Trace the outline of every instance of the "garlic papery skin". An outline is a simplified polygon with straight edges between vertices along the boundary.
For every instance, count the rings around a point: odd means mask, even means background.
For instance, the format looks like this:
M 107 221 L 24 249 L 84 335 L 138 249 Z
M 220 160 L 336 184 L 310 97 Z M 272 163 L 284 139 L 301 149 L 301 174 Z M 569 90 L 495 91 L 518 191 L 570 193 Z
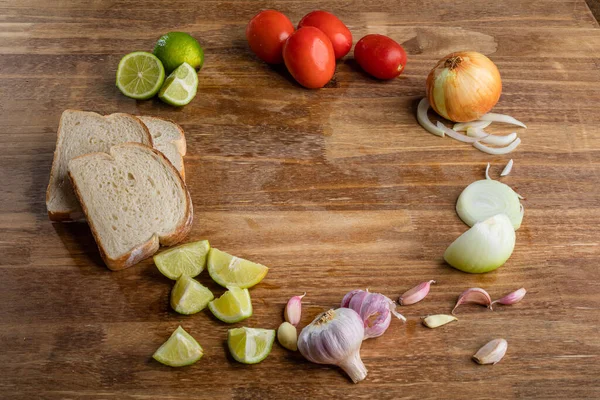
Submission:
M 305 293 L 301 296 L 294 296 L 291 298 L 289 300 L 284 311 L 284 319 L 295 327 L 300 322 L 301 314 L 301 302 L 302 298 L 307 294 Z
M 479 288 L 469 288 L 459 295 L 459 297 L 452 311 L 453 315 L 456 309 L 462 304 L 476 304 L 483 305 L 492 310 L 492 302 L 490 296 L 486 290 Z
M 502 304 L 505 305 L 511 305 L 516 303 L 523 299 L 525 295 L 527 292 L 525 288 L 521 288 L 517 290 L 506 295 L 500 299 L 496 300 L 491 303 L 492 305 L 496 303 Z
M 403 321 L 407 319 L 395 310 L 396 304 L 390 299 L 382 294 L 376 293 L 372 293 L 367 290 L 354 290 L 345 295 L 340 306 L 352 309 L 358 313 L 363 320 L 365 329 L 364 340 L 380 336 L 385 332 L 390 325 L 392 314 Z
M 477 351 L 475 355 L 472 356 L 473 360 L 479 364 L 483 365 L 488 364 L 495 364 L 499 362 L 504 356 L 507 350 L 507 341 L 504 339 L 494 339 L 485 345 Z
M 424 318 L 422 322 L 427 328 L 433 329 L 447 324 L 454 321 L 458 320 L 457 318 L 451 315 L 441 314 L 431 315 Z
M 367 370 L 360 357 L 360 349 L 364 334 L 364 327 L 362 319 L 355 311 L 349 308 L 339 308 L 329 310 L 319 315 L 301 331 L 298 340 L 298 348 L 300 352 L 307 360 L 319 364 L 337 365 L 347 373 L 354 383 L 362 381 L 367 375 Z
M 471 228 L 456 239 L 446 250 L 444 254 L 445 261 L 451 266 L 464 272 L 473 273 L 483 273 L 495 270 L 504 264 L 510 257 L 515 247 L 516 237 L 513 225 L 508 217 L 504 214 L 499 214 L 477 223 Z M 497 182 L 490 180 L 486 182 Z
M 452 53 L 441 59 L 428 76 L 426 85 L 428 101 L 433 109 L 440 115 L 447 119 L 457 122 L 466 122 L 476 120 L 490 111 L 497 103 L 501 95 L 502 87 L 500 74 L 495 64 L 483 54 L 476 52 L 469 51 Z
M 427 295 L 429 293 L 431 284 L 435 284 L 436 282 L 434 279 L 429 281 L 423 282 L 418 285 L 407 291 L 399 297 L 399 305 L 411 305 L 416 303 L 424 299 Z

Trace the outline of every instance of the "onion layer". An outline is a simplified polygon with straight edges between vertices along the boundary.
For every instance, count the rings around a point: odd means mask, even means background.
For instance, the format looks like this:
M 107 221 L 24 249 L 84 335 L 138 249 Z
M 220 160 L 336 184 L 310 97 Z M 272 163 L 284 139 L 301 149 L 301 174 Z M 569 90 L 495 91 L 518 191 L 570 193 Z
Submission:
M 473 142 L 473 146 L 479 150 L 488 154 L 497 155 L 507 154 L 511 152 L 521 143 L 521 139 L 517 137 L 509 146 L 498 148 L 493 148 L 486 146 L 479 142 Z
M 427 98 L 423 98 L 419 103 L 417 111 L 417 119 L 420 125 L 429 132 L 440 137 L 444 137 L 444 131 L 434 125 L 429 119 L 427 115 L 430 105 Z
M 498 146 L 506 146 L 514 142 L 517 138 L 517 134 L 514 132 L 508 135 L 492 135 L 487 133 L 479 128 L 472 128 L 468 127 L 467 130 L 467 135 L 472 137 L 481 138 L 480 142 Z
M 527 128 L 525 124 L 508 115 L 493 113 L 487 113 L 479 118 L 480 120 L 485 121 L 501 122 L 514 125 L 520 126 L 524 128 Z
M 514 229 L 517 230 L 521 225 L 523 217 L 522 210 L 518 195 L 507 185 L 499 181 L 488 179 L 484 179 L 472 183 L 464 189 L 457 200 L 456 211 L 461 220 L 467 225 L 472 226 L 493 216 L 502 213 L 508 217 Z
M 453 126 L 453 130 L 458 131 L 467 131 L 468 128 L 472 128 L 483 129 L 491 125 L 492 121 L 484 121 L 479 120 L 475 121 L 461 123 L 458 123 Z
M 482 140 L 481 138 L 476 138 L 467 136 L 459 133 L 447 127 L 440 122 L 438 121 L 436 126 L 446 134 L 456 140 L 467 143 L 473 143 L 477 141 Z

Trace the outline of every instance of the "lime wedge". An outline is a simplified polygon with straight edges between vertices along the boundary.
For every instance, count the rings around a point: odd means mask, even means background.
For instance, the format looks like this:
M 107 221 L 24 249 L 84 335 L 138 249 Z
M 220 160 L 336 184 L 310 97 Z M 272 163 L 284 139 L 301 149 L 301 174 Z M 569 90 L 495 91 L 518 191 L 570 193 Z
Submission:
M 183 106 L 189 104 L 196 94 L 198 85 L 198 78 L 196 70 L 187 63 L 183 63 L 170 74 L 165 81 L 158 94 L 159 98 L 168 104 L 175 106 Z
M 118 66 L 116 76 L 116 85 L 123 94 L 131 98 L 141 100 L 149 99 L 158 93 L 165 79 L 165 71 L 161 62 L 155 55 L 145 52 L 134 52 L 126 55 L 122 58 Z
M 180 276 L 185 275 L 192 277 L 196 276 L 202 272 L 205 266 L 207 255 L 210 249 L 210 245 L 207 239 L 178 246 L 162 252 L 153 257 L 156 266 L 163 275 L 173 280 L 177 280 Z
M 224 293 L 221 297 L 210 302 L 208 306 L 213 315 L 220 320 L 227 323 L 235 323 L 245 319 L 252 315 L 252 307 L 250 295 L 248 289 L 243 289 L 236 287 L 230 287 L 228 291 Z
M 172 308 L 178 313 L 188 315 L 197 313 L 205 308 L 214 297 L 211 291 L 197 281 L 186 275 L 182 275 L 177 281 L 171 292 L 170 303 Z
M 275 337 L 275 330 L 242 327 L 228 330 L 228 346 L 231 354 L 236 361 L 246 364 L 255 364 L 261 362 L 270 354 Z
M 207 265 L 208 271 L 212 279 L 220 285 L 225 287 L 234 286 L 242 288 L 249 288 L 257 284 L 266 276 L 268 269 L 266 266 L 248 261 L 244 259 L 236 257 L 212 247 L 209 253 Z
M 200 359 L 203 354 L 203 349 L 192 336 L 187 333 L 180 325 L 172 334 L 168 340 L 153 354 L 153 358 L 163 364 L 173 367 L 177 367 L 191 365 Z

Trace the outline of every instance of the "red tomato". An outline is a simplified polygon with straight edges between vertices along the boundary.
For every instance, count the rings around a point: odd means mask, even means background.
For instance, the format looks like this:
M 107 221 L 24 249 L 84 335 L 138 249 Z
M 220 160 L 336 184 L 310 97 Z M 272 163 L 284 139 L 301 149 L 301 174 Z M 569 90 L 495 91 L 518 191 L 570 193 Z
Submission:
M 278 64 L 283 62 L 282 52 L 283 46 L 290 34 L 294 32 L 294 27 L 288 17 L 278 11 L 272 10 L 264 10 L 251 19 L 246 28 L 246 37 L 252 51 L 260 58 L 264 61 L 271 64 Z
M 341 58 L 349 52 L 352 46 L 352 35 L 350 31 L 343 22 L 334 15 L 325 11 L 313 11 L 302 18 L 297 28 L 300 28 L 306 26 L 312 26 L 318 28 L 326 34 L 332 43 L 334 50 L 336 60 Z
M 334 74 L 335 70 L 335 58 L 333 46 L 327 35 L 317 28 L 308 26 L 300 28 L 290 35 L 283 48 L 283 57 L 288 70 L 297 82 L 308 88 L 321 88 L 330 81 Z
M 354 50 L 354 57 L 359 65 L 368 73 L 373 76 L 380 79 L 391 79 L 396 77 L 402 73 L 405 67 L 407 60 L 407 56 L 405 51 L 402 46 L 390 38 L 386 36 L 375 34 L 370 34 L 360 39 L 357 43 Z

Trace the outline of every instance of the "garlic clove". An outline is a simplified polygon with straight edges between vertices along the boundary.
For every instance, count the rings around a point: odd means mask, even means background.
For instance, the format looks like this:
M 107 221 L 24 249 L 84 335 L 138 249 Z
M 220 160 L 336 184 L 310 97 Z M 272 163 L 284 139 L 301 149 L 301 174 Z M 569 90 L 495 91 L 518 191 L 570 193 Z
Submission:
M 399 297 L 399 305 L 411 305 L 416 303 L 420 301 L 426 297 L 430 290 L 430 285 L 436 283 L 435 279 L 429 281 L 423 282 L 418 285 L 407 291 Z
M 461 293 L 452 311 L 453 315 L 456 309 L 456 308 L 463 304 L 477 304 L 484 305 L 491 310 L 492 308 L 492 302 L 488 292 L 483 289 L 479 288 L 470 288 Z
M 277 338 L 279 343 L 285 348 L 292 351 L 298 351 L 297 342 L 297 331 L 295 326 L 288 322 L 283 322 L 279 327 L 277 331 Z
M 302 298 L 307 294 L 305 293 L 301 296 L 295 296 L 289 299 L 284 312 L 284 317 L 286 321 L 295 326 L 300 322 L 301 314 L 301 302 Z
M 483 365 L 488 364 L 495 364 L 499 362 L 504 356 L 507 350 L 507 341 L 504 339 L 494 339 L 479 349 L 476 354 L 472 356 L 473 360 L 479 364 Z
M 497 303 L 505 305 L 511 305 L 516 303 L 523 299 L 525 295 L 527 292 L 525 288 L 521 288 L 517 290 L 508 294 L 501 298 L 492 302 L 491 305 Z
M 431 315 L 424 318 L 422 322 L 427 327 L 433 329 L 458 320 L 457 318 L 451 315 L 438 314 L 436 315 Z

